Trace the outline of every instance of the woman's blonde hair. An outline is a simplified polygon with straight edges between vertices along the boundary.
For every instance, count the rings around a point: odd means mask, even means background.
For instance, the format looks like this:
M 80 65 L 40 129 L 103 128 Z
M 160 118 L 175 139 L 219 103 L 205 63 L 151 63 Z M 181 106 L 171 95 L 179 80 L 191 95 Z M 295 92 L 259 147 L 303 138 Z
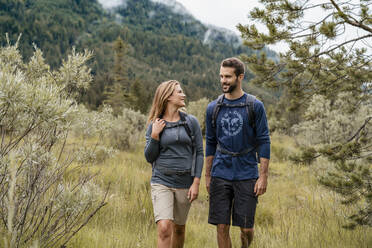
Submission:
M 155 121 L 156 118 L 160 118 L 164 113 L 166 109 L 167 105 L 167 101 L 168 99 L 172 94 L 176 86 L 181 84 L 178 81 L 174 80 L 171 80 L 163 82 L 157 87 L 154 97 L 152 105 L 148 119 L 148 123 Z

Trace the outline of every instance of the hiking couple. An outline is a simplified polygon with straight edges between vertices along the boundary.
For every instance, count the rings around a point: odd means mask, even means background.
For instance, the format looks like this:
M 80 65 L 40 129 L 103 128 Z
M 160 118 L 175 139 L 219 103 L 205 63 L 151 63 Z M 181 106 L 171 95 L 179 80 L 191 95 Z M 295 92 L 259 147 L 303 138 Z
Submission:
M 253 239 L 255 213 L 258 196 L 265 193 L 267 185 L 268 170 L 270 154 L 270 140 L 266 116 L 263 103 L 242 90 L 242 82 L 245 72 L 243 63 L 238 58 L 229 58 L 222 61 L 220 69 L 220 80 L 223 94 L 208 105 L 206 112 L 206 168 L 205 173 L 206 187 L 209 194 L 209 215 L 208 222 L 217 226 L 217 239 L 218 247 L 232 247 L 229 233 L 231 217 L 233 226 L 240 226 L 242 247 L 248 247 Z M 185 236 L 185 226 L 188 213 L 192 202 L 198 197 L 200 180 L 203 166 L 203 140 L 199 124 L 195 117 L 179 110 L 185 106 L 185 95 L 179 82 L 172 80 L 160 84 L 156 91 L 148 120 L 149 124 L 146 134 L 145 156 L 148 162 L 152 163 L 151 194 L 158 234 L 157 247 L 183 247 Z M 260 165 L 260 172 L 258 173 L 258 161 Z

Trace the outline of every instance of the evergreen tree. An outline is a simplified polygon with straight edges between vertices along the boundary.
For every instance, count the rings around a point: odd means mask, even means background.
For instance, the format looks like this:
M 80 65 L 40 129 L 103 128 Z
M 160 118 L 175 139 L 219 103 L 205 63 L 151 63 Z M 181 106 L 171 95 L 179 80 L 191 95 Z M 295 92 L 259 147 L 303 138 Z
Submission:
M 98 109 L 105 99 L 104 92 L 108 90 L 107 85 L 113 85 L 113 74 L 115 63 L 115 56 L 113 46 L 118 36 L 122 37 L 127 45 L 127 52 L 124 58 L 130 66 L 124 65 L 129 70 L 127 75 L 130 80 L 140 77 L 147 89 L 156 88 L 159 82 L 174 78 L 184 82 L 190 93 L 187 99 L 195 101 L 205 96 L 211 99 L 216 97 L 220 90 L 216 82 L 218 71 L 218 64 L 223 58 L 234 56 L 241 53 L 251 54 L 251 49 L 236 43 L 238 37 L 231 37 L 232 40 L 224 38 L 223 32 L 216 30 L 214 38 L 204 44 L 205 33 L 209 28 L 193 17 L 175 13 L 171 8 L 163 4 L 149 0 L 126 0 L 124 5 L 106 12 L 96 0 L 67 1 L 63 0 L 40 0 L 28 1 L 9 0 L 0 2 L 0 33 L 9 33 L 10 40 L 15 41 L 21 32 L 20 50 L 26 61 L 33 55 L 33 42 L 44 51 L 46 62 L 53 68 L 58 68 L 62 61 L 71 51 L 71 47 L 75 46 L 77 52 L 86 49 L 94 51 L 94 58 L 89 63 L 94 78 L 92 84 L 79 101 L 82 100 L 89 108 Z M 6 44 L 5 39 L 0 38 L 0 44 Z M 125 90 L 130 90 L 127 84 Z
M 114 66 L 113 71 L 113 76 L 114 82 L 122 86 L 125 94 L 129 93 L 130 85 L 130 83 L 128 77 L 128 68 L 126 64 L 126 61 L 125 56 L 127 55 L 128 47 L 128 46 L 119 36 L 115 41 L 113 45 L 114 50 L 115 54 Z
M 146 114 L 148 110 L 148 106 L 150 106 L 151 102 L 151 98 L 149 95 L 149 93 L 145 88 L 143 84 L 139 79 L 135 79 L 130 89 L 128 100 L 128 104 L 130 108 L 134 109 L 135 111 L 139 111 L 143 114 Z
M 104 103 L 108 104 L 112 107 L 114 115 L 118 115 L 121 112 L 122 108 L 128 104 L 129 91 L 130 85 L 127 73 L 127 68 L 125 65 L 125 56 L 127 52 L 127 46 L 119 36 L 115 41 L 113 45 L 115 55 L 114 60 L 114 64 L 112 74 L 112 80 L 113 84 L 106 86 Z
M 265 9 L 256 8 L 251 12 L 250 17 L 265 24 L 270 33 L 259 32 L 255 25 L 238 25 L 246 44 L 252 48 L 261 48 L 265 45 L 274 44 L 278 42 L 285 42 L 289 48 L 287 52 L 280 54 L 280 61 L 276 62 L 267 58 L 264 54 L 260 56 L 245 57 L 250 69 L 255 75 L 253 83 L 283 90 L 283 97 L 287 112 L 294 113 L 298 116 L 304 110 L 314 94 L 326 95 L 328 99 L 334 100 L 339 92 L 353 92 L 353 96 L 365 101 L 369 96 L 364 94 L 370 87 L 365 87 L 372 77 L 371 62 L 371 55 L 366 48 L 357 48 L 346 45 L 358 42 L 366 42 L 372 38 L 371 15 L 368 5 L 361 1 L 359 7 L 346 3 L 337 4 L 334 0 L 328 3 L 320 4 L 309 1 L 298 1 L 294 3 L 284 0 L 263 0 L 260 2 L 266 5 Z M 348 25 L 358 29 L 359 36 L 342 37 L 341 43 L 337 39 L 348 29 Z M 324 9 L 324 19 L 307 21 L 304 16 L 309 16 L 309 10 L 320 13 Z M 288 124 L 288 128 L 302 119 L 294 117 Z
M 296 161 L 310 163 L 319 156 L 325 156 L 331 164 L 327 173 L 321 177 L 320 182 L 344 197 L 343 203 L 353 205 L 356 210 L 349 218 L 348 228 L 358 225 L 372 225 L 372 178 L 371 155 L 372 139 L 371 134 L 372 120 L 371 105 L 372 59 L 370 43 L 372 36 L 372 14 L 367 0 L 357 3 L 332 0 L 325 2 L 303 0 L 292 2 L 285 0 L 260 0 L 265 9 L 255 8 L 250 14 L 250 18 L 266 25 L 268 33 L 259 31 L 255 25 L 238 25 L 246 44 L 252 48 L 259 49 L 267 45 L 283 42 L 288 45 L 288 51 L 280 54 L 280 61 L 269 60 L 264 53 L 260 56 L 243 57 L 255 76 L 252 82 L 283 91 L 281 101 L 272 113 L 274 127 L 288 132 L 293 131 L 303 135 L 303 153 L 292 158 Z M 324 16 L 316 20 L 305 19 L 315 12 Z M 361 48 L 356 45 L 364 44 Z M 346 31 L 349 35 L 343 35 Z
M 125 95 L 123 87 L 119 83 L 115 83 L 104 93 L 106 98 L 104 101 L 104 104 L 106 104 L 110 105 L 113 110 L 113 115 L 117 117 L 125 106 L 125 102 L 124 100 L 126 95 Z

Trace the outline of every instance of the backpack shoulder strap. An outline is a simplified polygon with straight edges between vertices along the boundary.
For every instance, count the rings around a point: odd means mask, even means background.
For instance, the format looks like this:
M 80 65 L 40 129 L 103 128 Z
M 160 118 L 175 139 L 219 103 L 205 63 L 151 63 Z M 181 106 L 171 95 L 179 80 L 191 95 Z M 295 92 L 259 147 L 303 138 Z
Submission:
M 217 99 L 216 104 L 213 110 L 212 117 L 212 128 L 216 128 L 216 120 L 218 115 L 219 109 L 220 111 L 221 106 L 223 103 L 224 98 L 224 94 L 221 94 Z
M 196 158 L 196 146 L 195 137 L 192 126 L 193 125 L 190 119 L 188 117 L 187 119 L 187 114 L 181 111 L 180 112 L 180 116 L 181 122 L 182 122 L 187 133 L 191 139 L 192 145 L 192 156 L 193 158 L 191 170 L 191 176 L 195 176 Z
M 193 132 L 191 120 L 190 122 L 188 117 L 187 119 L 187 114 L 184 112 L 180 111 L 179 114 L 180 112 L 181 125 L 184 125 L 186 131 L 189 136 L 192 140 L 193 142 L 194 137 Z
M 254 103 L 256 99 L 256 97 L 252 95 L 248 94 L 247 93 L 246 102 L 246 109 L 248 114 L 249 122 L 250 126 L 255 130 L 256 129 L 255 116 L 254 107 Z

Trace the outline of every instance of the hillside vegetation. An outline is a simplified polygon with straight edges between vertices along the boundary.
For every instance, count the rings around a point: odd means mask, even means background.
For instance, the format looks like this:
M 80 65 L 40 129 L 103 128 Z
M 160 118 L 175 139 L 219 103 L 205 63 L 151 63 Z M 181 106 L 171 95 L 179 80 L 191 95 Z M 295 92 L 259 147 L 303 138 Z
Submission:
M 20 46 L 21 52 L 26 60 L 33 54 L 33 43 L 43 51 L 47 63 L 56 68 L 71 50 L 72 45 L 76 47 L 77 51 L 88 49 L 93 51 L 94 56 L 90 62 L 94 79 L 89 90 L 81 96 L 80 101 L 85 103 L 89 108 L 96 109 L 108 98 L 105 93 L 115 82 L 113 69 L 116 63 L 121 63 L 128 75 L 129 84 L 133 85 L 136 80 L 152 94 L 159 83 L 171 79 L 176 79 L 183 83 L 189 99 L 196 100 L 205 97 L 214 98 L 219 94 L 218 71 L 220 61 L 224 58 L 238 55 L 242 53 L 251 54 L 252 50 L 240 45 L 229 43 L 224 38 L 224 31 L 214 30 L 213 33 L 219 34 L 207 43 L 203 43 L 205 33 L 209 28 L 191 16 L 186 16 L 173 12 L 168 6 L 148 0 L 128 0 L 125 5 L 107 11 L 95 0 L 38 0 L 32 1 L 0 0 L 0 34 L 9 33 L 10 40 L 15 42 L 21 33 Z M 114 41 L 119 37 L 127 44 L 125 58 L 119 62 L 115 61 Z M 262 94 L 260 95 L 272 103 L 272 95 Z M 1 34 L 0 41 L 3 45 L 6 43 L 5 36 Z M 250 86 L 254 93 L 258 92 L 254 86 Z M 150 104 L 149 98 L 145 98 L 146 104 Z M 237 35 L 233 39 L 238 40 Z M 252 78 L 250 74 L 246 78 Z M 273 56 L 273 52 L 268 51 Z

